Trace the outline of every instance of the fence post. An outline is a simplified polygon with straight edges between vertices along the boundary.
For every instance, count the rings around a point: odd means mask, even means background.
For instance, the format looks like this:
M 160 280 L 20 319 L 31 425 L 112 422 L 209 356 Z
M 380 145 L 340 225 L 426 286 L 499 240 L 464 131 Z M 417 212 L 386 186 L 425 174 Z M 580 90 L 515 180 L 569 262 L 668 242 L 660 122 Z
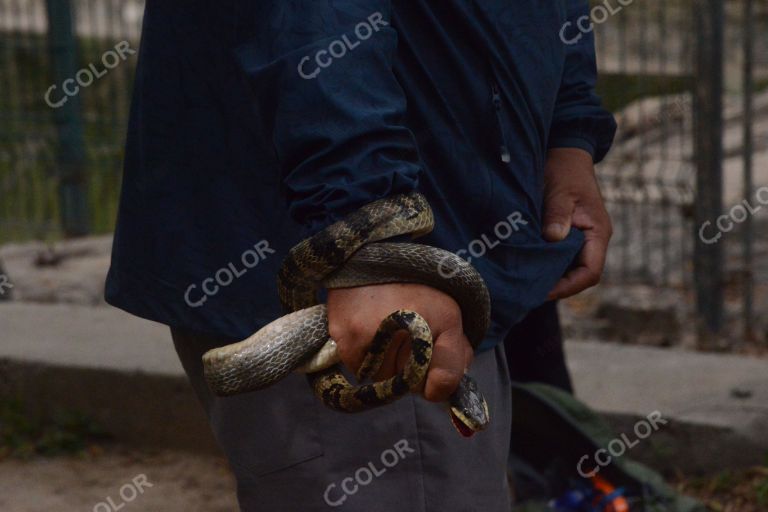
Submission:
M 723 209 L 722 199 L 723 123 L 722 107 L 723 81 L 724 10 L 722 0 L 697 0 L 694 4 L 697 32 L 696 73 L 694 121 L 694 158 L 696 166 L 696 195 L 694 209 L 694 279 L 696 288 L 699 342 L 703 347 L 711 346 L 723 325 L 723 251 L 724 237 L 713 243 L 706 243 L 700 235 L 700 229 L 705 222 L 710 222 L 710 229 L 716 231 L 715 221 Z
M 743 0 L 744 4 L 743 17 L 743 124 L 743 193 L 745 198 L 752 198 L 753 190 L 753 105 L 754 79 L 753 75 L 754 55 L 753 41 L 754 37 L 754 5 L 753 0 Z M 753 248 L 754 226 L 751 215 L 747 215 L 743 227 L 743 237 L 742 241 L 743 251 L 744 278 L 743 291 L 743 313 L 744 335 L 746 339 L 752 339 L 754 335 L 754 283 Z
M 75 79 L 78 69 L 76 36 L 73 24 L 73 8 L 70 0 L 46 0 L 49 44 L 52 66 L 52 77 L 57 87 L 57 92 L 67 101 L 54 108 L 54 118 L 57 128 L 58 139 L 57 158 L 57 168 L 59 180 L 59 196 L 62 227 L 65 236 L 79 236 L 87 234 L 89 230 L 87 175 L 85 167 L 85 153 L 81 104 L 78 94 L 64 97 L 64 80 Z

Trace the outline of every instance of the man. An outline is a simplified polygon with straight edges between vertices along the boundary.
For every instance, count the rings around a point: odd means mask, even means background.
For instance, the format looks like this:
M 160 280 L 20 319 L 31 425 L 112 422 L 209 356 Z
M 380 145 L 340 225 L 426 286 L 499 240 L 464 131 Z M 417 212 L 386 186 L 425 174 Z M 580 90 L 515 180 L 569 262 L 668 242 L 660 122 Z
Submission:
M 242 510 L 507 511 L 510 503 L 505 474 L 511 416 L 509 377 L 501 340 L 524 315 L 547 300 L 568 296 L 598 282 L 611 228 L 597 188 L 592 166 L 609 148 L 616 125 L 594 94 L 595 70 L 593 45 L 590 33 L 560 35 L 565 24 L 588 12 L 586 0 L 483 0 L 349 0 L 235 1 L 147 0 L 129 131 L 121 203 L 106 297 L 112 305 L 171 326 L 176 349 L 236 475 Z M 303 378 L 294 375 L 270 389 L 224 399 L 212 396 L 202 377 L 200 357 L 207 349 L 242 339 L 280 315 L 274 278 L 284 255 L 294 244 L 373 200 L 415 190 L 425 195 L 435 212 L 436 230 L 418 241 L 467 256 L 485 278 L 492 298 L 492 326 L 474 355 L 462 330 L 460 311 L 454 300 L 429 286 L 392 284 L 329 291 L 327 296 L 329 328 L 347 368 L 356 369 L 380 320 L 398 308 L 414 309 L 426 318 L 436 339 L 433 359 L 421 394 L 363 414 L 344 415 L 327 410 L 313 398 Z M 466 441 L 455 434 L 442 405 L 467 367 L 486 395 L 493 415 L 489 429 Z M 404 339 L 393 345 L 377 378 L 391 376 L 408 352 Z

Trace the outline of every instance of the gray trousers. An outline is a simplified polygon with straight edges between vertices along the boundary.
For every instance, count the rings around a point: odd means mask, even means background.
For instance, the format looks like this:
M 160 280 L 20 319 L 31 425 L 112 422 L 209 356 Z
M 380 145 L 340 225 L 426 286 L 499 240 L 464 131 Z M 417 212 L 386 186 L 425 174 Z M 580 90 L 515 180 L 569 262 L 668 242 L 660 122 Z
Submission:
M 304 376 L 292 375 L 269 389 L 227 398 L 216 397 L 210 392 L 203 378 L 201 356 L 208 349 L 235 341 L 172 329 L 175 347 L 193 387 L 207 413 L 213 433 L 228 459 L 237 479 L 238 501 L 243 512 L 333 511 L 388 512 L 509 512 L 511 508 L 506 472 L 511 423 L 510 381 L 502 345 L 476 356 L 470 371 L 488 400 L 491 416 L 490 428 L 469 439 L 462 438 L 454 429 L 444 406 L 428 402 L 418 395 L 407 396 L 393 404 L 359 414 L 344 414 L 327 409 L 312 394 Z

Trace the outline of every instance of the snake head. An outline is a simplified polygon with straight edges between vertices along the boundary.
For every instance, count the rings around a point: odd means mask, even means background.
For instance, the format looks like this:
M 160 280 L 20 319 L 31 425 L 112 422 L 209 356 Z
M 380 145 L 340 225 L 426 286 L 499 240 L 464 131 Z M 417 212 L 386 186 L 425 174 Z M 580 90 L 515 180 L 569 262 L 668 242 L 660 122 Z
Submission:
M 476 382 L 465 374 L 460 381 L 456 390 L 449 399 L 450 416 L 453 424 L 456 429 L 462 436 L 467 438 L 471 437 L 476 433 L 486 428 L 490 421 L 489 411 L 487 403 L 483 395 L 478 389 Z

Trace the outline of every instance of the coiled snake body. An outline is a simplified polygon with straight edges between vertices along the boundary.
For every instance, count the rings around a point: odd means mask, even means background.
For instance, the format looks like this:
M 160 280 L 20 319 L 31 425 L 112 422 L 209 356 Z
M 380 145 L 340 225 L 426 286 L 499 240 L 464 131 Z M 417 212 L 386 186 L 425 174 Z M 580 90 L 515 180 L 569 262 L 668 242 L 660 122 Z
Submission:
M 388 403 L 419 387 L 428 370 L 432 349 L 432 338 L 428 325 L 416 312 L 402 310 L 394 312 L 382 321 L 357 375 L 361 379 L 368 379 L 378 371 L 393 334 L 400 330 L 407 330 L 411 337 L 411 355 L 403 370 L 386 381 L 351 385 L 341 371 L 335 343 L 329 336 L 325 305 L 317 304 L 316 294 L 319 287 L 334 288 L 401 282 L 426 284 L 449 294 L 461 307 L 464 332 L 475 349 L 480 344 L 490 322 L 490 298 L 482 278 L 471 265 L 453 254 L 438 248 L 412 243 L 375 243 L 381 240 L 405 234 L 415 237 L 430 232 L 435 223 L 429 206 L 421 194 L 411 193 L 375 201 L 295 246 L 284 261 L 278 276 L 278 290 L 282 304 L 290 313 L 272 322 L 243 341 L 208 351 L 203 357 L 205 376 L 212 390 L 221 397 L 261 389 L 273 384 L 294 371 L 305 371 L 314 392 L 324 404 L 338 411 L 355 412 Z M 458 431 L 466 436 L 483 429 L 489 422 L 488 406 L 471 377 L 465 375 L 449 401 L 451 418 Z

